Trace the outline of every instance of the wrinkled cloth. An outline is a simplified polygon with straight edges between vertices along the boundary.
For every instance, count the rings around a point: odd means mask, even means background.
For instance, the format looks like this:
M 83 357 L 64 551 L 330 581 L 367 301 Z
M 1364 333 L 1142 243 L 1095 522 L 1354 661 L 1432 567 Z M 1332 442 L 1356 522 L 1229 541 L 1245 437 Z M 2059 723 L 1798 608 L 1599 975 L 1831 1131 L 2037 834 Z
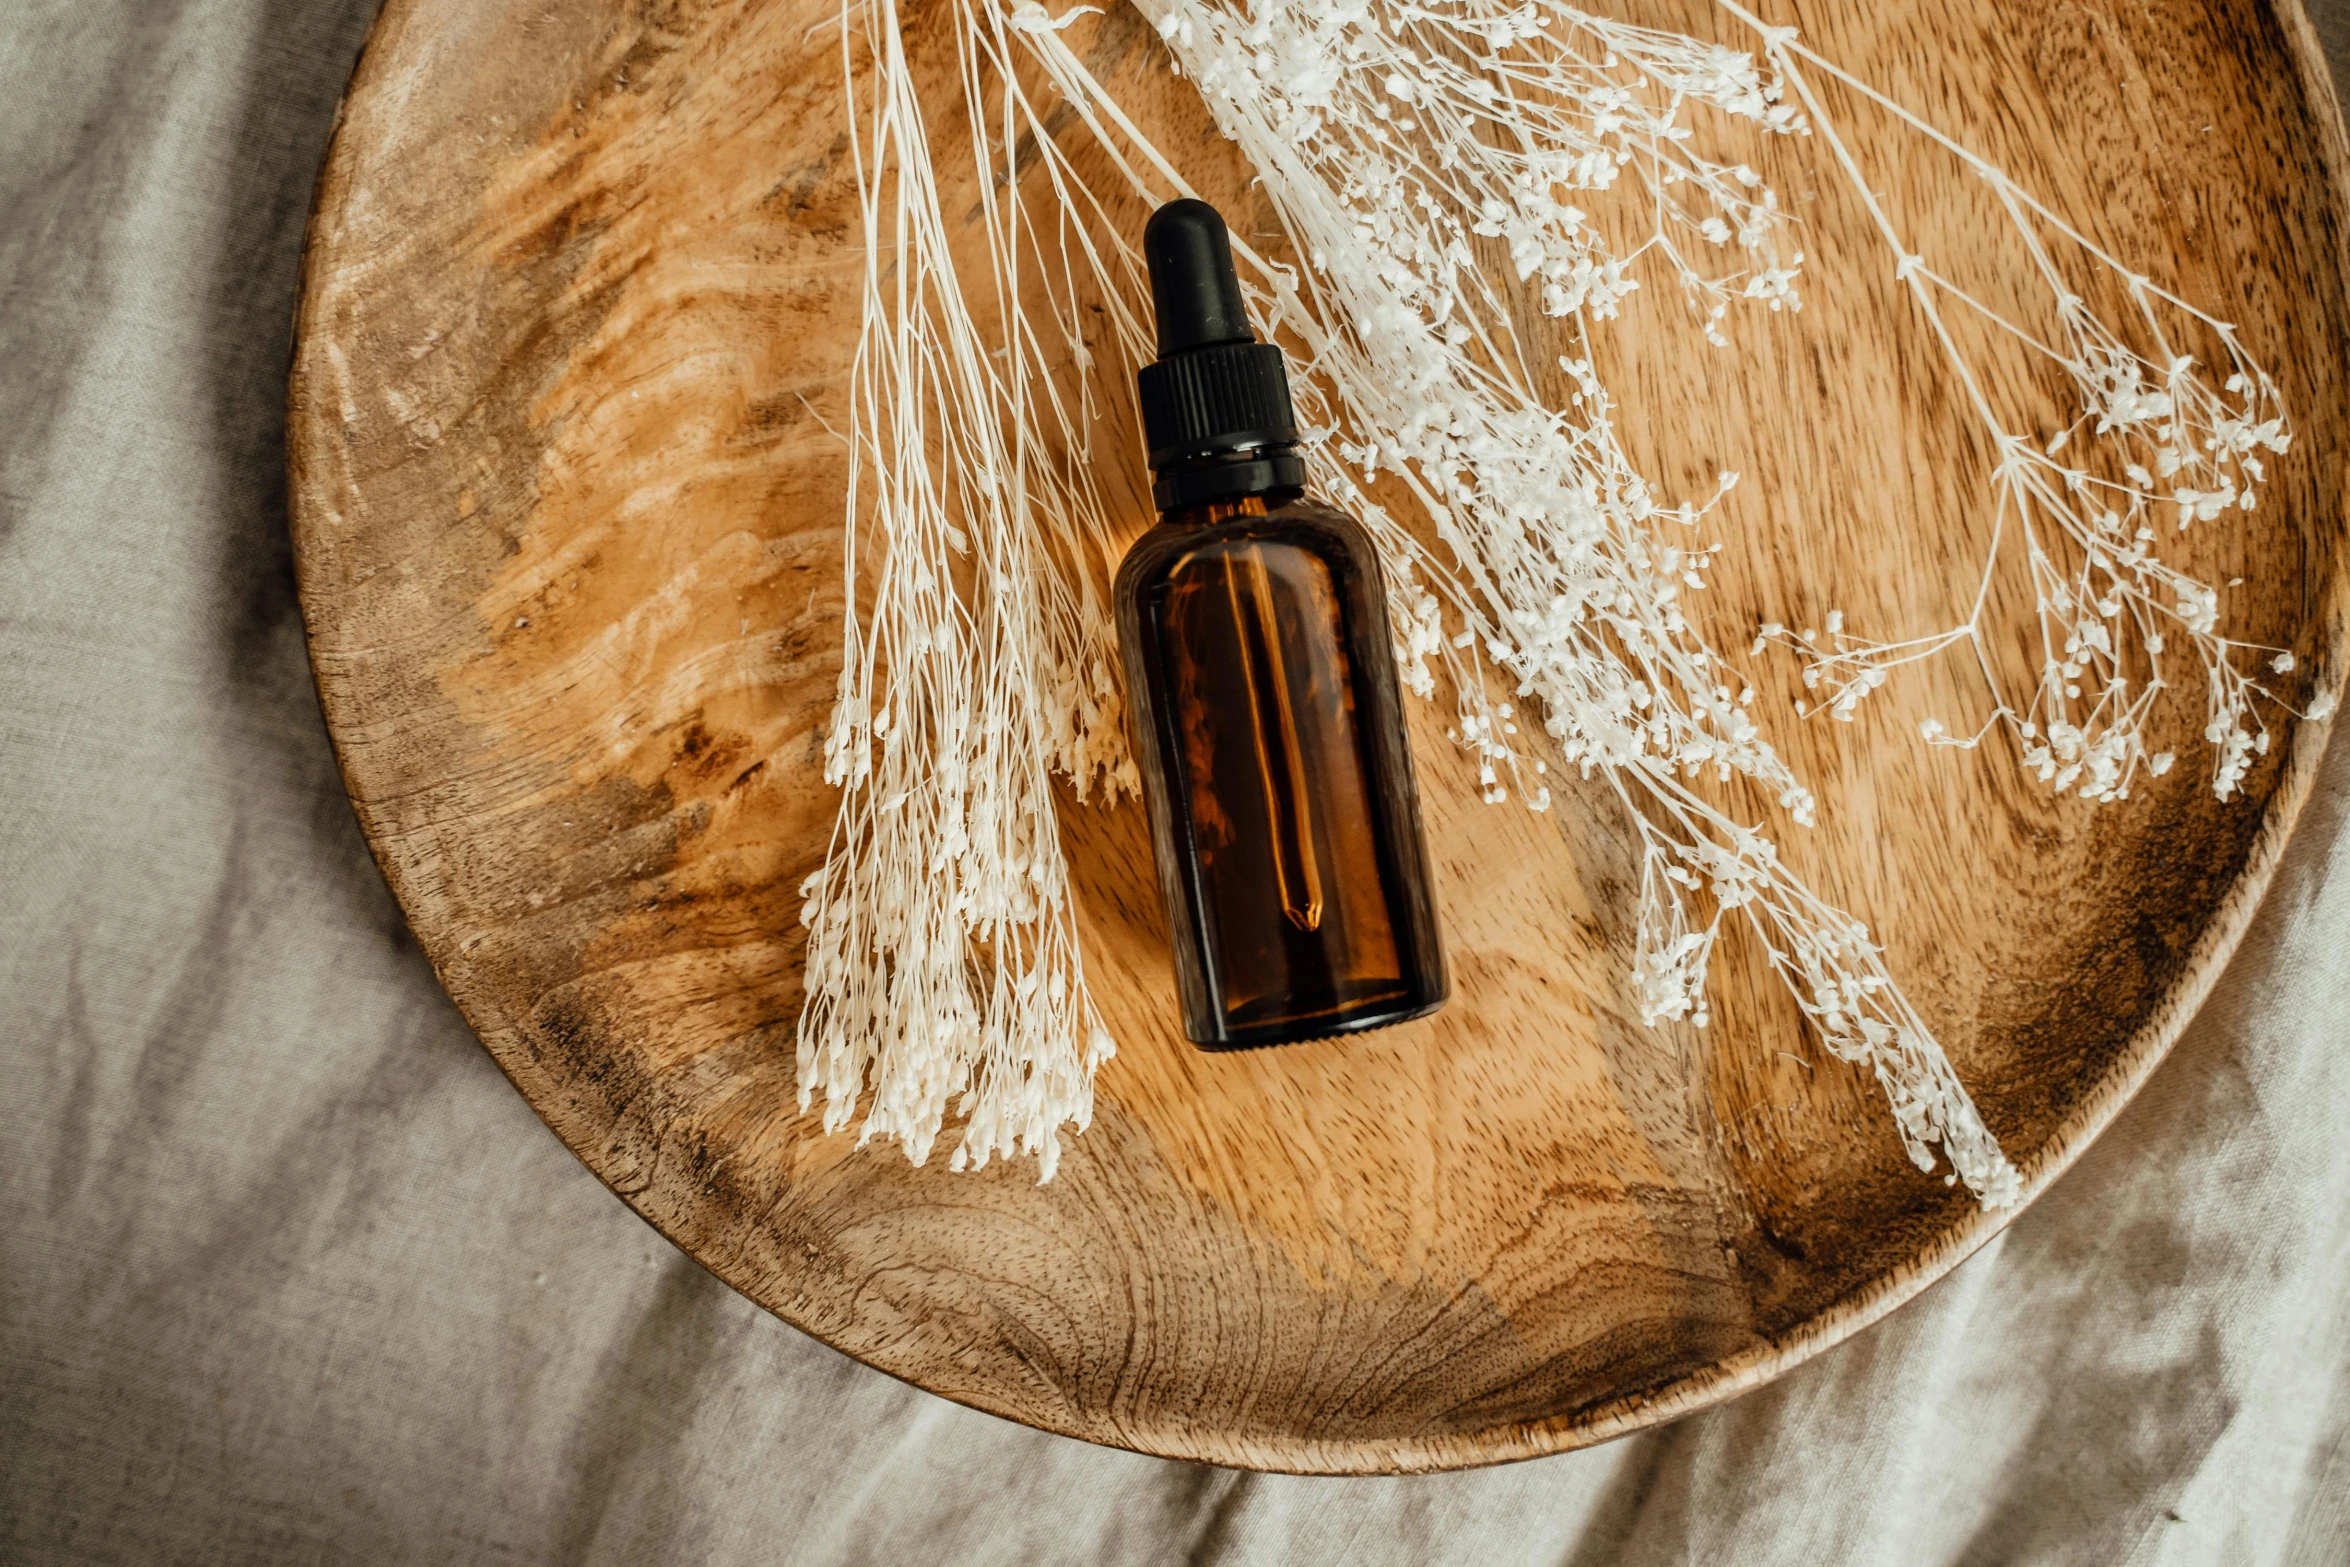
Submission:
M 1723 1409 L 1593 1451 L 1453 1476 L 1342 1480 L 1255 1476 L 1099 1450 L 962 1409 L 861 1367 L 740 1299 L 627 1212 L 533 1118 L 442 996 L 367 854 L 339 785 L 302 649 L 284 514 L 281 411 L 302 221 L 372 0 L 11 0 L 0 14 L 0 1552 L 6 1563 L 665 1563 L 1866 1564 L 2175 1563 L 2339 1567 L 2350 1554 L 2350 747 L 2339 745 L 2254 930 L 2196 1023 L 2136 1102 L 2050 1195 L 1942 1284 L 1845 1346 Z M 2341 61 L 2350 13 L 2335 2 L 2320 17 Z

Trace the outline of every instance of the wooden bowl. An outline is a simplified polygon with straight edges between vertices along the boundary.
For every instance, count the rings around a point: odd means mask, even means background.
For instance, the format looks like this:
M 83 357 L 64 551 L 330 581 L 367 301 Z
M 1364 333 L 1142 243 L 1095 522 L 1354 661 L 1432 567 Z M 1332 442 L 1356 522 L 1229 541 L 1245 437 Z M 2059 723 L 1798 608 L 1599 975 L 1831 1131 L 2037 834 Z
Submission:
M 317 196 L 290 401 L 291 485 L 304 605 L 322 701 L 361 823 L 440 978 L 504 1069 L 567 1146 L 646 1219 L 739 1290 L 835 1347 L 944 1396 L 1043 1428 L 1162 1455 L 1309 1472 L 1432 1469 L 1554 1452 L 1658 1423 L 1754 1386 L 1875 1320 L 1990 1237 L 2003 1219 L 1907 1162 L 1874 1082 L 1820 1050 L 1742 935 L 1717 959 L 1711 1029 L 1642 1028 L 1627 997 L 1635 871 L 1627 826 L 1601 791 L 1565 789 L 1550 815 L 1483 805 L 1434 704 L 1413 719 L 1457 991 L 1437 1018 L 1362 1038 L 1215 1058 L 1182 1043 L 1139 808 L 1068 810 L 1091 973 L 1121 1047 L 1054 1183 L 1011 1161 L 961 1176 L 822 1131 L 796 1104 L 800 882 L 822 854 L 836 806 L 818 757 L 839 661 L 845 456 L 837 428 L 861 267 L 835 18 L 829 0 L 390 0 L 361 61 Z M 2309 691 L 2339 684 L 2345 637 L 2345 191 L 2341 122 L 2300 4 L 1807 3 L 1783 9 L 1818 47 L 1966 138 L 2155 280 L 2231 318 L 2274 374 L 2299 429 L 2259 512 L 2186 536 L 2187 565 L 2228 590 L 2230 634 L 2295 650 Z M 1915 718 L 1983 710 L 1960 662 L 1920 665 L 1845 727 L 1796 720 L 1791 667 L 1750 659 L 1772 736 L 1821 796 L 1821 827 L 1779 836 L 1800 870 L 1866 920 L 2035 1194 L 2078 1154 L 2162 1058 L 2245 927 L 2311 781 L 2326 729 L 2267 709 L 2277 740 L 2234 801 L 2213 799 L 2193 688 L 2171 704 L 2180 767 L 2115 807 L 2052 797 L 1995 744 L 1971 755 L 1916 744 Z M 1725 549 L 1703 608 L 1712 641 L 1739 654 L 1759 618 L 1846 609 L 1855 624 L 1914 630 L 1961 618 L 1990 522 L 1984 466 L 1914 313 L 1817 147 L 1793 147 L 1768 171 L 1808 226 L 1805 310 L 1734 323 L 1739 349 L 1699 360 L 1670 308 L 1633 309 L 1605 341 L 1638 459 L 1670 488 L 1747 475 L 1710 527 Z M 1066 35 L 1243 229 L 1262 218 L 1228 149 L 1133 13 L 1121 9 Z M 2003 278 L 1986 191 L 1945 156 L 1854 119 L 1877 181 L 1935 257 Z M 906 29 L 951 168 L 946 7 L 918 5 Z M 1668 23 L 1715 27 L 1704 9 L 1641 0 Z

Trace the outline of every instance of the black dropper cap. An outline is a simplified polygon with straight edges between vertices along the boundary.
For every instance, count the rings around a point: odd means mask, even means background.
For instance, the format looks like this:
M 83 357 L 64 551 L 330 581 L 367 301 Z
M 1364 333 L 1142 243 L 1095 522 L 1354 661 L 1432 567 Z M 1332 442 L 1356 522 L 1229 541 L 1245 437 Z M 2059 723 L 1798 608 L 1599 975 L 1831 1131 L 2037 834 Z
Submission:
M 1304 473 L 1281 349 L 1255 341 L 1236 274 L 1226 224 L 1212 206 L 1184 198 L 1158 208 L 1144 229 L 1143 244 L 1156 310 L 1158 360 L 1138 373 L 1139 399 L 1150 465 L 1157 477 L 1153 497 L 1160 509 L 1303 485 Z

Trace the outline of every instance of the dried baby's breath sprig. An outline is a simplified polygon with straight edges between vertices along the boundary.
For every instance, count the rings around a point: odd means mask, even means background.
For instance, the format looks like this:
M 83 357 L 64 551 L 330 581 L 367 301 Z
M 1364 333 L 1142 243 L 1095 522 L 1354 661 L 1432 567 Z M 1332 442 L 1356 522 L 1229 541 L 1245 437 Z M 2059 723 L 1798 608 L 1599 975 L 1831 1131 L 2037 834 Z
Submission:
M 1634 982 L 1644 1017 L 1705 1022 L 1705 970 L 1727 916 L 1744 917 L 1832 1051 L 1878 1076 L 1912 1158 L 1931 1169 L 1936 1145 L 1987 1205 L 2012 1203 L 2021 1184 L 1863 927 L 1794 877 L 1767 836 L 1691 789 L 1696 777 L 1753 779 L 1803 823 L 1815 808 L 1746 711 L 1753 694 L 1706 645 L 1681 609 L 1711 557 L 1691 536 L 1706 508 L 1661 503 L 1617 440 L 1613 400 L 1583 351 L 1536 366 L 1517 327 L 1526 310 L 1565 319 L 1570 342 L 1617 314 L 1649 257 L 1668 267 L 1716 340 L 1731 300 L 1790 308 L 1801 253 L 1781 254 L 1787 220 L 1753 171 L 1695 158 L 1683 115 L 1698 108 L 1773 136 L 1807 129 L 1749 56 L 1546 3 L 1259 0 L 1244 7 L 1146 0 L 1143 8 L 1254 170 L 1305 269 L 1295 274 L 1241 246 L 1265 329 L 1289 334 L 1310 373 L 1303 416 L 1322 432 L 1307 454 L 1317 488 L 1362 517 L 1389 560 L 1401 656 L 1415 690 L 1432 691 L 1431 656 L 1445 667 L 1461 706 L 1453 735 L 1477 756 L 1485 798 L 1548 805 L 1543 763 L 1521 752 L 1514 699 L 1529 699 L 1564 760 L 1613 787 L 1642 835 L 1644 869 Z M 1048 74 L 1089 125 L 1133 154 L 1128 170 L 1150 195 L 1187 189 L 1050 31 L 1029 36 Z M 1376 505 L 1363 483 L 1388 473 L 1432 519 L 1441 558 Z M 1637 240 L 1620 254 L 1583 208 L 1608 203 L 1638 211 Z M 1716 274 L 1693 260 L 1716 250 L 1730 258 Z
M 1772 190 L 1750 166 L 1699 156 L 1693 118 L 1725 137 L 1818 137 L 1863 193 L 1946 348 L 1937 299 L 1974 303 L 1901 247 L 1799 66 L 1867 90 L 1728 1 L 1761 40 L 1763 58 L 1539 0 L 1259 0 L 1239 6 L 1144 0 L 1143 9 L 1257 172 L 1302 269 L 1240 249 L 1260 328 L 1295 347 L 1314 485 L 1369 525 L 1387 561 L 1398 660 L 1424 696 L 1446 675 L 1486 798 L 1547 806 L 1546 763 L 1526 754 L 1520 724 L 1539 721 L 1565 760 L 1615 791 L 1640 834 L 1643 867 L 1633 983 L 1644 1017 L 1706 1022 L 1706 970 L 1726 919 L 1743 918 L 1831 1051 L 1877 1076 L 1912 1158 L 1931 1169 L 1936 1147 L 1989 1207 L 2015 1201 L 2021 1184 L 1864 927 L 1786 870 L 1770 837 L 1698 795 L 1693 784 L 1746 777 L 1807 823 L 1817 808 L 1751 719 L 1752 693 L 1683 613 L 1713 555 L 1695 530 L 1712 505 L 1663 502 L 1625 456 L 1588 342 L 1661 269 L 1718 345 L 1738 304 L 1794 309 L 1803 256 Z M 1060 41 L 1061 17 L 1030 1 L 957 0 L 964 89 L 991 267 L 985 311 L 964 301 L 890 0 L 847 13 L 870 53 L 876 94 L 857 141 L 870 258 L 852 432 L 862 481 L 851 508 L 882 550 L 864 636 L 854 621 L 830 761 L 846 795 L 833 857 L 809 886 L 812 935 L 801 1081 L 842 1125 L 870 1086 L 867 1126 L 923 1156 L 956 1095 L 969 1119 L 957 1160 L 1026 1147 L 1050 1175 L 1059 1125 L 1083 1122 L 1093 1069 L 1109 1050 L 1084 989 L 1049 777 L 1129 789 L 1099 595 L 1110 545 L 1086 443 L 1144 347 L 1135 257 L 1068 164 L 1017 78 L 1020 51 L 1141 195 L 1188 193 L 1179 174 Z M 2184 625 L 2210 676 L 2222 779 L 2253 690 L 2214 629 L 2215 597 L 2144 550 L 2156 481 L 2056 462 L 2077 428 L 2035 447 L 1994 424 L 2003 508 L 2032 568 L 2057 680 L 2019 711 L 1999 703 L 2052 781 L 2113 796 L 2164 760 L 2127 750 L 2156 681 L 2114 692 L 2116 624 L 2159 654 L 2157 615 Z M 2127 350 L 2068 293 L 2050 356 L 2078 370 L 2092 438 L 2145 438 L 2173 505 L 2205 522 L 2243 499 L 2285 437 L 2265 378 L 2238 358 L 2222 396 L 2206 393 L 2155 331 L 2152 351 Z M 1895 646 L 1806 633 L 1819 705 L 1845 711 L 1901 662 L 1981 637 L 1981 600 L 1971 626 Z M 2044 235 L 2085 243 L 2004 177 L 1988 172 L 2054 285 Z M 1106 308 L 1121 364 L 1098 365 L 1077 317 L 1079 294 Z M 1434 523 L 1430 546 L 1373 500 L 1385 475 Z M 1532 355 L 1518 324 L 1547 314 L 1567 354 Z M 2140 310 L 2189 308 L 2133 278 Z M 1874 93 L 1910 131 L 1962 148 Z M 1043 372 L 1055 349 L 1076 367 L 1065 385 Z M 1981 412 L 1975 378 L 1953 348 L 1950 363 Z
M 1101 590 L 1111 535 L 1089 448 L 1096 388 L 1071 279 L 1090 270 L 1083 190 L 1074 187 L 1009 69 L 1006 21 L 995 8 L 958 3 L 957 43 L 987 275 L 976 291 L 958 273 L 895 0 L 875 0 L 844 17 L 843 51 L 852 85 L 861 53 L 870 97 L 850 102 L 865 247 L 862 332 L 852 375 L 845 648 L 825 767 L 844 797 L 827 860 L 802 888 L 809 939 L 798 1057 L 803 1108 L 821 1092 L 827 1131 L 845 1127 L 870 1091 L 859 1140 L 892 1136 L 921 1165 L 951 1110 L 964 1120 L 952 1167 L 983 1166 L 997 1153 L 1030 1153 L 1050 1179 L 1064 1126 L 1087 1124 L 1094 1072 L 1114 1049 L 1087 989 L 1051 782 L 1058 772 L 1083 796 L 1131 793 L 1138 782 L 1124 743 L 1110 617 Z M 1111 336 L 1130 360 L 1145 339 L 1122 297 L 1109 290 Z M 1054 348 L 1078 366 L 1067 383 L 1045 371 Z M 1019 171 L 1012 154 L 1026 139 L 1047 150 Z
M 2289 673 L 2291 653 L 2229 639 L 2219 629 L 2219 591 L 2161 558 L 2161 538 L 2253 510 L 2267 472 L 2262 454 L 2284 454 L 2291 439 L 2277 391 L 2229 325 L 2132 271 L 2024 191 L 2005 173 L 1803 45 L 1789 29 L 1768 27 L 1732 0 L 1718 3 L 1752 27 L 1865 208 L 1993 451 L 1994 527 L 1967 618 L 1958 625 L 1901 640 L 1871 640 L 1846 631 L 1840 611 L 1828 615 L 1824 631 L 1764 625 L 1754 650 L 1779 642 L 1804 657 L 1805 712 L 1850 722 L 1859 703 L 1901 667 L 1963 647 L 1973 653 L 1992 701 L 1990 716 L 1963 735 L 1928 717 L 1918 727 L 1928 744 L 1972 748 L 1997 727 L 2015 735 L 2025 767 L 2054 790 L 2101 802 L 2125 800 L 2139 775 L 2162 776 L 2175 757 L 2148 747 L 2148 724 L 2167 690 L 2172 649 L 2201 669 L 2214 794 L 2229 799 L 2270 736 L 2253 698 L 2271 696 L 2246 667 Z M 1836 82 L 1933 142 L 1988 185 L 2046 294 L 2050 332 L 2040 333 L 1989 308 L 1911 250 L 1808 73 Z M 2031 415 L 2003 413 L 1960 344 L 1958 317 L 1992 328 L 2064 378 L 2079 411 L 2041 442 L 2021 432 Z M 1986 642 L 1993 585 L 2001 572 L 2021 572 L 2033 598 L 2042 657 L 2030 692 L 2010 693 L 1996 675 Z M 2104 321 L 2068 281 L 2059 259 L 2104 276 L 2128 303 L 2124 325 Z M 2208 372 L 2180 339 L 2187 332 L 2211 344 L 2221 364 Z

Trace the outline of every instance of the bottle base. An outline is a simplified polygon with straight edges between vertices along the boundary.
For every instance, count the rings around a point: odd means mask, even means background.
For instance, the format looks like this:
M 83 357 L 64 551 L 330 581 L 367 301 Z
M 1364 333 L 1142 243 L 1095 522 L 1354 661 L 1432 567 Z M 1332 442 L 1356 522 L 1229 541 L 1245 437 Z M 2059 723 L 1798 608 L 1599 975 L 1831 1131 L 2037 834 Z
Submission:
M 1196 1048 L 1209 1053 L 1236 1052 L 1309 1042 L 1371 1032 L 1429 1016 L 1441 1009 L 1449 999 L 1449 990 L 1430 997 L 1424 995 L 1401 997 L 1385 1005 L 1359 1006 L 1331 1014 L 1289 1018 L 1229 1028 L 1207 1039 L 1187 1029 L 1187 1038 Z

